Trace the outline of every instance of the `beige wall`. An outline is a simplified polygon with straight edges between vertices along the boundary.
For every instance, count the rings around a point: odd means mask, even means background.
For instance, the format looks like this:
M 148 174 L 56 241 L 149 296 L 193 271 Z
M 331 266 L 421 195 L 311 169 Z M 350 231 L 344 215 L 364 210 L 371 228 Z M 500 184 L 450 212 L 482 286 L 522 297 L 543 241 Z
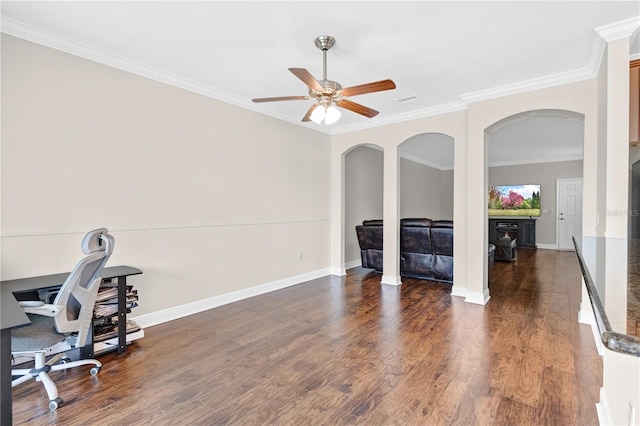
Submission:
M 350 151 L 345 157 L 345 258 L 347 263 L 361 262 L 360 251 L 354 226 L 362 224 L 362 220 L 375 219 L 381 219 L 383 215 L 383 151 L 365 146 L 359 146 Z
M 80 243 L 84 231 L 106 225 L 117 239 L 110 265 L 127 264 L 141 268 L 145 274 L 132 280 L 140 292 L 140 306 L 134 314 L 142 315 L 271 282 L 316 272 L 326 275 L 330 259 L 330 137 L 323 134 L 128 73 L 9 36 L 2 35 L 2 279 L 68 271 L 81 256 Z
M 453 220 L 453 170 L 441 170 L 406 159 L 400 158 L 400 218 L 419 217 L 425 217 L 437 220 Z

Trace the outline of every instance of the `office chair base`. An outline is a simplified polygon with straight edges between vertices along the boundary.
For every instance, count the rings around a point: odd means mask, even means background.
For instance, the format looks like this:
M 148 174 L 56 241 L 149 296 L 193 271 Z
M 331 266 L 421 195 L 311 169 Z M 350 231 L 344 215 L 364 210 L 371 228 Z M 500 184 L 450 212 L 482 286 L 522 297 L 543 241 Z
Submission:
M 76 361 L 67 361 L 64 353 L 53 356 L 49 361 L 46 361 L 46 352 L 35 352 L 35 364 L 33 369 L 12 369 L 12 376 L 22 376 L 12 381 L 12 388 L 31 379 L 41 382 L 45 388 L 49 401 L 49 408 L 54 411 L 64 402 L 59 396 L 57 387 L 48 374 L 51 371 L 55 371 L 64 370 L 84 365 L 90 365 L 94 366 L 90 370 L 90 375 L 95 376 L 100 372 L 102 365 L 100 362 L 94 359 L 84 359 Z M 62 360 L 60 364 L 57 363 Z
M 62 398 L 59 397 L 49 402 L 49 409 L 54 410 L 55 410 L 61 406 L 63 402 Z

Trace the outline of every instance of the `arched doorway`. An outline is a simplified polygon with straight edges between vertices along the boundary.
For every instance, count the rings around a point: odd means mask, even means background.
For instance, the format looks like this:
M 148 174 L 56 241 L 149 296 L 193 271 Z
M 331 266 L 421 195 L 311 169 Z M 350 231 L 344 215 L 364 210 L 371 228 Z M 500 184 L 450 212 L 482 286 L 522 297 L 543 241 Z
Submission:
M 352 148 L 343 154 L 344 162 L 344 260 L 345 270 L 361 265 L 360 250 L 354 228 L 365 220 L 382 219 L 383 215 L 383 181 L 384 175 L 383 168 L 384 152 L 382 148 L 376 145 L 364 144 Z
M 535 226 L 535 247 L 546 249 L 568 249 L 567 245 L 559 243 L 559 235 L 563 235 L 567 232 L 576 232 L 576 236 L 581 236 L 581 223 L 567 231 L 561 228 L 569 222 L 565 220 L 567 212 L 562 201 L 564 191 L 563 186 L 565 182 L 575 181 L 581 183 L 583 174 L 584 126 L 584 115 L 571 111 L 555 109 L 546 109 L 522 112 L 502 119 L 487 128 L 485 132 L 485 140 L 488 147 L 487 172 L 487 181 L 490 188 L 537 187 L 540 207 L 536 212 L 526 214 Z M 494 208 L 492 212 L 496 218 L 521 218 L 517 210 L 509 211 L 509 216 L 502 216 Z M 489 244 L 494 233 L 490 225 L 488 230 Z M 582 202 L 575 206 L 579 211 L 573 213 L 582 213 Z M 520 249 L 526 248 L 522 243 Z

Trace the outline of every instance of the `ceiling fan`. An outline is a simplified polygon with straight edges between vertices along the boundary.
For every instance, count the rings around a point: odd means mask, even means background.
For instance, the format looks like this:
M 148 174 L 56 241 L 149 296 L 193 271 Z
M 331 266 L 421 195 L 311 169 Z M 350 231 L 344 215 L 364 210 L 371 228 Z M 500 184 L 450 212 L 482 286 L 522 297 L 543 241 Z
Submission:
M 316 99 L 316 103 L 312 105 L 302 119 L 303 122 L 310 121 L 320 124 L 324 120 L 327 125 L 335 123 L 340 118 L 341 114 L 335 106 L 341 107 L 370 118 L 375 116 L 380 112 L 346 99 L 348 97 L 369 93 L 388 90 L 397 88 L 395 83 L 390 79 L 344 88 L 338 82 L 327 79 L 327 68 L 326 53 L 335 43 L 335 38 L 326 35 L 315 38 L 315 44 L 323 53 L 323 80 L 317 80 L 304 68 L 288 68 L 292 73 L 309 87 L 309 96 L 292 96 L 261 98 L 251 99 L 255 103 L 276 101 Z

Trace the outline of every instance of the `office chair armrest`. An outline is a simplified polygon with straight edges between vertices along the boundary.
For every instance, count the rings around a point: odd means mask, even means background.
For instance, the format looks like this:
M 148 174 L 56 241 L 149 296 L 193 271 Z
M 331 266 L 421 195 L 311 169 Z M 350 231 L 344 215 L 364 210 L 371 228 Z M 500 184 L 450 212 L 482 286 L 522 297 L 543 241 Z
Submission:
M 40 301 L 23 301 L 19 302 L 25 313 L 29 313 L 34 314 L 45 316 L 54 317 L 62 310 L 63 306 L 60 305 L 46 304 Z

